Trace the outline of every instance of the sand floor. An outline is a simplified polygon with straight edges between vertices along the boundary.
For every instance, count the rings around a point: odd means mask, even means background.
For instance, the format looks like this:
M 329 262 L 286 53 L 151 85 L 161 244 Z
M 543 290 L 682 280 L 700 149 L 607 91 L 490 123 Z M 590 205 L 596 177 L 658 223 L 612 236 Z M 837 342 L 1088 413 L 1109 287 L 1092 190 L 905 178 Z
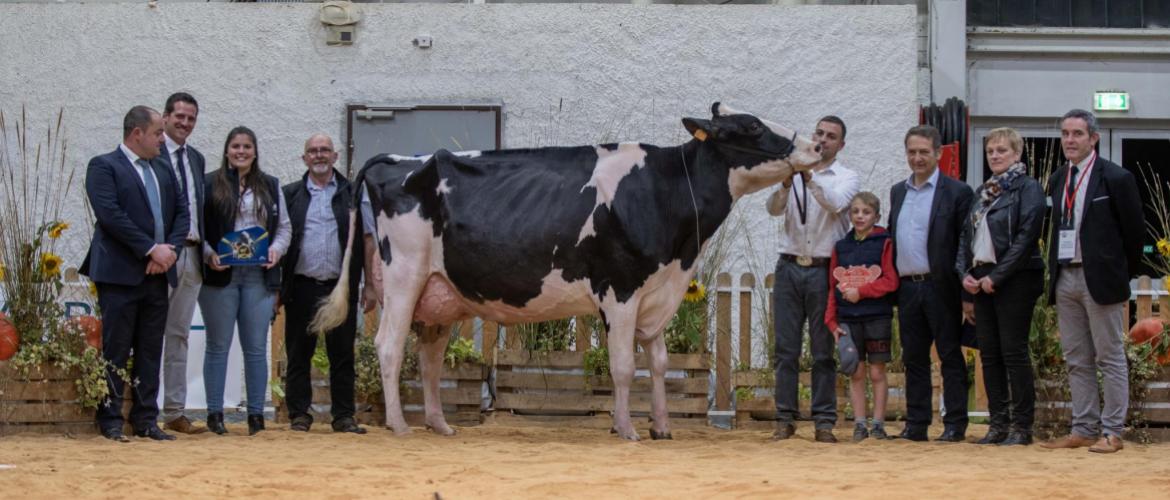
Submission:
M 332 434 L 327 426 L 317 426 L 307 435 L 270 422 L 269 430 L 249 439 L 242 424 L 230 424 L 230 436 L 183 436 L 176 442 L 158 443 L 140 440 L 119 445 L 96 436 L 77 437 L 22 435 L 0 438 L 0 498 L 144 498 L 231 497 L 344 498 L 382 497 L 427 499 L 496 497 L 557 498 L 853 497 L 900 498 L 1170 498 L 1170 444 L 1144 446 L 1129 443 L 1123 452 L 1108 457 L 1079 450 L 1045 450 L 1036 446 L 1001 448 L 974 445 L 877 441 L 828 445 L 813 442 L 811 424 L 800 425 L 797 438 L 778 443 L 770 441 L 768 431 L 725 431 L 702 427 L 675 429 L 673 441 L 623 442 L 599 429 L 520 426 L 496 422 L 460 429 L 456 437 L 440 437 L 419 429 L 404 438 L 373 427 L 366 436 Z M 841 426 L 837 437 L 847 441 L 851 430 Z M 986 427 L 973 425 L 970 435 L 981 435 Z M 638 425 L 645 439 L 647 424 Z

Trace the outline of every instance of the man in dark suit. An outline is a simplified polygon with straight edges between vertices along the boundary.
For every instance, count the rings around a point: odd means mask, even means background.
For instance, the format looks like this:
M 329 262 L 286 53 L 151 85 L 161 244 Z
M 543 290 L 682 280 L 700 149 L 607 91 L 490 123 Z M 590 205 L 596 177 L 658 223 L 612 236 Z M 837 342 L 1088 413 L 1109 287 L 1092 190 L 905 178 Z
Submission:
M 1067 363 L 1072 405 L 1072 429 L 1069 435 L 1045 445 L 1051 448 L 1072 448 L 1090 446 L 1089 452 L 1112 453 L 1124 448 L 1121 440 L 1128 404 L 1128 372 L 1124 344 L 1124 305 L 1131 295 L 1129 279 L 1140 263 L 1144 218 L 1140 196 L 1134 176 L 1123 168 L 1097 155 L 1095 147 L 1099 140 L 1096 117 L 1088 111 L 1075 109 L 1065 114 L 1061 121 L 1061 145 L 1068 162 L 1053 173 L 1048 182 L 1052 211 L 1048 251 L 1049 303 L 1056 306 L 1062 349 Z M 1103 409 L 1098 391 L 1104 395 Z M 1099 369 L 1101 373 L 1100 388 L 1097 373 Z
M 163 149 L 158 158 L 173 171 L 179 185 L 179 198 L 186 206 L 192 220 L 175 265 L 178 284 L 170 290 L 168 314 L 164 338 L 163 369 L 164 373 L 162 418 L 166 429 L 188 434 L 204 433 L 208 428 L 194 425 L 184 414 L 187 383 L 188 336 L 202 281 L 201 253 L 203 220 L 205 157 L 187 141 L 196 124 L 199 111 L 197 100 L 186 92 L 177 92 L 168 97 L 163 111 L 164 131 Z
M 130 376 L 134 400 L 129 416 L 135 435 L 156 440 L 174 440 L 173 436 L 165 433 L 157 425 L 158 376 L 168 304 L 168 285 L 176 286 L 176 248 L 182 244 L 189 230 L 189 217 L 186 204 L 178 198 L 179 186 L 171 170 L 155 159 L 159 154 L 164 125 L 161 114 L 147 106 L 135 106 L 124 116 L 122 144 L 112 152 L 92 158 L 87 167 L 86 192 L 96 219 L 94 236 L 80 271 L 96 282 L 103 327 L 103 356 L 112 366 L 106 377 L 110 396 L 97 408 L 96 421 L 104 437 L 124 443 L 122 409 L 124 382 L 115 370 L 125 369 L 132 349 L 135 361 Z
M 964 441 L 967 424 L 967 369 L 961 349 L 961 321 L 968 304 L 962 302 L 960 278 L 955 269 L 960 230 L 973 200 L 973 190 L 965 184 L 941 174 L 937 167 L 941 151 L 941 137 L 938 130 L 928 125 L 910 128 L 904 139 L 907 161 L 913 173 L 906 181 L 895 184 L 891 189 L 891 209 L 887 227 L 895 243 L 896 264 L 900 278 L 897 300 L 899 328 L 906 378 L 907 423 L 899 437 L 916 441 L 927 441 L 926 431 L 932 420 L 931 345 L 935 344 L 942 366 L 945 429 L 937 441 L 958 442 Z
M 286 305 L 286 397 L 291 430 L 305 432 L 309 430 L 314 420 L 309 412 L 312 396 L 310 376 L 311 362 L 318 338 L 307 330 L 320 302 L 332 292 L 341 273 L 356 270 L 360 257 L 351 259 L 351 270 L 342 270 L 343 257 L 350 230 L 349 212 L 353 198 L 349 181 L 333 168 L 338 156 L 331 138 L 324 134 L 315 134 L 306 141 L 302 158 L 308 170 L 301 180 L 283 186 L 292 228 L 292 238 L 283 272 L 280 300 Z M 351 304 L 347 322 L 323 336 L 329 361 L 332 427 L 335 432 L 366 433 L 354 420 L 354 346 L 356 331 L 356 314 L 357 280 L 350 281 Z M 367 312 L 379 301 L 373 294 L 373 265 L 366 265 L 366 286 L 362 301 Z M 363 203 L 364 246 L 368 256 L 373 254 L 373 220 Z

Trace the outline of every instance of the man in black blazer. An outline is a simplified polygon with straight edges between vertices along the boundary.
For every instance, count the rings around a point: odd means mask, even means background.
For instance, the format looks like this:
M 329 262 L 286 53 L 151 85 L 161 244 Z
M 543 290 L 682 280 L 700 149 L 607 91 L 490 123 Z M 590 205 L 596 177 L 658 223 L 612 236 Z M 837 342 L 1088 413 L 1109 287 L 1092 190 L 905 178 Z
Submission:
M 937 441 L 958 442 L 964 441 L 967 424 L 967 369 L 961 349 L 961 321 L 968 304 L 963 302 L 960 277 L 955 268 L 960 232 L 973 200 L 973 190 L 966 184 L 941 174 L 937 167 L 941 151 L 941 137 L 938 130 L 928 124 L 911 128 L 904 138 L 907 161 L 913 173 L 906 181 L 896 183 L 891 189 L 891 209 L 887 226 L 895 243 L 896 264 L 900 278 L 897 300 L 899 328 L 906 379 L 907 424 L 899 437 L 916 441 L 927 441 L 926 431 L 932 420 L 931 345 L 935 344 L 942 366 L 945 429 Z
M 1069 435 L 1044 446 L 1055 448 L 1090 446 L 1089 452 L 1112 453 L 1122 449 L 1122 435 L 1128 404 L 1128 373 L 1124 344 L 1124 305 L 1131 295 L 1129 281 L 1140 262 L 1144 220 L 1140 196 L 1134 176 L 1123 168 L 1097 155 L 1095 147 L 1099 140 L 1096 116 L 1085 110 L 1073 109 L 1061 119 L 1061 145 L 1068 162 L 1052 174 L 1048 181 L 1052 210 L 1048 251 L 1049 303 L 1056 306 L 1062 349 L 1067 363 L 1072 405 L 1072 429 Z M 1098 391 L 1104 394 L 1103 409 Z M 1101 388 L 1098 383 L 1098 369 L 1101 373 Z
M 188 434 L 204 433 L 208 428 L 194 425 L 184 414 L 187 390 L 187 374 L 188 336 L 202 281 L 203 270 L 201 256 L 203 220 L 205 157 L 187 141 L 196 124 L 199 110 L 197 101 L 189 93 L 179 92 L 171 95 L 166 101 L 163 113 L 164 128 L 163 147 L 158 157 L 174 173 L 179 185 L 179 198 L 186 206 L 191 217 L 190 227 L 179 250 L 175 268 L 178 284 L 170 290 L 168 314 L 164 338 L 164 367 L 162 420 L 166 429 Z
M 86 176 L 86 193 L 97 220 L 89 251 L 79 271 L 96 283 L 103 327 L 103 356 L 112 366 L 106 377 L 110 395 L 97 409 L 96 419 L 103 436 L 116 441 L 128 441 L 122 430 L 123 379 L 113 370 L 126 368 L 131 350 L 135 353 L 132 372 L 134 402 L 129 416 L 135 435 L 156 440 L 174 440 L 157 426 L 158 375 L 168 304 L 168 287 L 178 283 L 174 268 L 176 250 L 189 232 L 189 216 L 186 205 L 178 197 L 179 186 L 171 170 L 157 160 L 164 127 L 162 117 L 157 111 L 145 106 L 135 106 L 124 116 L 122 144 L 112 152 L 90 159 Z

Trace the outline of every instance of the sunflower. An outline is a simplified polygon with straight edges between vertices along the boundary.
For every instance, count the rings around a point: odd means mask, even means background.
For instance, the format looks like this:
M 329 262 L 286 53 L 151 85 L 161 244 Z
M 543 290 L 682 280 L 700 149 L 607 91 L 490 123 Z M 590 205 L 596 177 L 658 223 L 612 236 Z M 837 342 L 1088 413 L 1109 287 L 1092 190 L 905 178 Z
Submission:
M 43 276 L 51 277 L 55 277 L 60 273 L 63 260 L 62 258 L 52 253 L 46 253 L 42 255 L 40 265 L 40 271 Z
M 0 280 L 3 280 L 5 276 L 6 272 L 6 270 L 5 266 L 1 265 L 0 266 Z
M 696 280 L 692 279 L 684 295 L 684 299 L 689 302 L 698 302 L 702 300 L 706 297 L 706 291 L 704 286 Z
M 91 281 L 89 284 L 88 289 L 89 293 L 94 297 L 98 297 L 98 292 L 97 290 L 96 283 Z
M 1165 290 L 1170 291 L 1170 275 L 1169 275 L 1165 277 L 1164 278 L 1163 282 L 1164 288 Z
M 1158 251 L 1163 257 L 1170 258 L 1170 241 L 1164 238 L 1157 241 L 1156 246 Z
M 69 228 L 69 224 L 65 222 L 55 221 L 50 226 L 48 230 L 48 236 L 52 239 L 56 239 L 60 237 L 63 231 Z

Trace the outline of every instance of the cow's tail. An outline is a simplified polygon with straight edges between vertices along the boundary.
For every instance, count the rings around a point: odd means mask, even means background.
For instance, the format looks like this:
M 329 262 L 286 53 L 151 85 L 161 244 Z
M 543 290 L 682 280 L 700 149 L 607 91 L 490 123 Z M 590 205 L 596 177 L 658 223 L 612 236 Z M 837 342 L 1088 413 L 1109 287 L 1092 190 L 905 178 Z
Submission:
M 333 291 L 319 303 L 317 311 L 309 327 L 309 332 L 316 334 L 324 334 L 342 325 L 348 318 L 350 300 L 351 282 L 360 279 L 364 257 L 364 239 L 358 236 L 364 233 L 361 218 L 362 187 L 366 170 L 373 163 L 372 161 L 362 168 L 352 185 L 353 193 L 353 202 L 349 213 L 350 227 L 339 279 Z M 355 248 L 359 249 L 358 261 L 353 263 Z

